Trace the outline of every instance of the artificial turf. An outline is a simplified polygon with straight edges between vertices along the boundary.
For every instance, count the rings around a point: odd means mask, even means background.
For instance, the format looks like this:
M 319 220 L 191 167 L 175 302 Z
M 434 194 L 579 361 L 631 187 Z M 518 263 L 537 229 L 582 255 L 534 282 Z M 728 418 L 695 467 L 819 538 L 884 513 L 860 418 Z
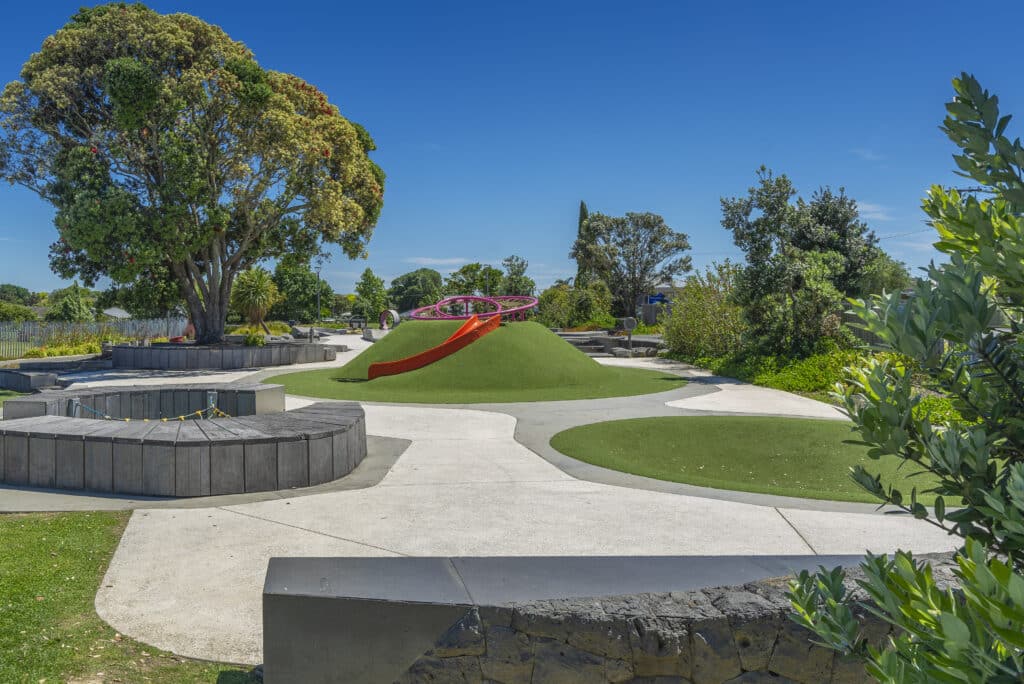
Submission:
M 872 474 L 881 474 L 883 484 L 896 485 L 908 498 L 912 487 L 917 487 L 921 503 L 932 504 L 935 495 L 920 493 L 936 482 L 927 475 L 911 475 L 921 470 L 894 457 L 871 460 L 864 446 L 844 442 L 856 439 L 849 423 L 825 420 L 765 417 L 683 416 L 618 420 L 575 427 L 555 435 L 550 442 L 553 448 L 573 458 L 607 468 L 658 479 L 715 488 L 817 499 L 879 503 L 852 480 L 848 469 L 859 463 Z
M 129 516 L 129 512 L 90 512 L 50 514 L 0 515 L 0 682 L 127 682 L 239 684 L 258 681 L 248 671 L 229 665 L 188 660 L 156 649 L 122 636 L 99 618 L 94 609 L 94 597 Z
M 630 368 L 602 366 L 536 322 L 521 322 L 505 324 L 459 351 L 426 367 L 414 371 L 367 381 L 367 370 L 371 363 L 404 358 L 441 343 L 459 327 L 459 321 L 409 321 L 403 323 L 340 369 L 309 371 L 275 376 L 266 381 L 284 385 L 286 393 L 312 397 L 406 403 L 429 403 L 434 404 L 568 400 L 644 394 L 674 389 L 686 384 L 684 379 L 668 373 Z

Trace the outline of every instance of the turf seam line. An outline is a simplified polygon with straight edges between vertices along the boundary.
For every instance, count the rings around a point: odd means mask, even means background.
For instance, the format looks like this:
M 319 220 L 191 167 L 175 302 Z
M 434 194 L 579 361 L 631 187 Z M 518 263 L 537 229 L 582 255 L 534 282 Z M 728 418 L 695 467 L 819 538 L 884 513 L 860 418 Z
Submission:
M 808 547 L 814 555 L 820 555 L 818 551 L 814 547 L 797 528 L 782 512 L 778 507 L 772 507 L 788 525 Z
M 323 532 L 318 531 L 287 523 L 223 507 L 216 507 L 220 510 L 230 513 L 270 523 L 279 525 L 309 533 L 374 549 L 402 556 L 408 557 L 410 555 L 395 550 Z

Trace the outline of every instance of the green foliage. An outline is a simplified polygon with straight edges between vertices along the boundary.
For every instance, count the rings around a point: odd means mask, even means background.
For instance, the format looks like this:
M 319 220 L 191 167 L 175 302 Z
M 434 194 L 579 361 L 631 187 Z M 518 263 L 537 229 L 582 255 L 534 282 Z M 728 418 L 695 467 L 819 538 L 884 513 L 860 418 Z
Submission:
M 512 255 L 501 261 L 505 272 L 498 290 L 498 294 L 507 295 L 519 295 L 532 296 L 536 288 L 535 282 L 526 275 L 528 261 L 521 257 Z
M 388 295 L 382 279 L 375 275 L 371 269 L 365 269 L 356 285 L 356 305 L 353 313 L 358 313 L 366 317 L 368 323 L 377 320 L 381 312 L 385 311 L 389 306 Z
M 866 265 L 857 282 L 853 293 L 858 297 L 868 297 L 873 294 L 880 294 L 884 292 L 899 292 L 912 286 L 913 282 L 904 264 L 894 259 L 882 251 L 878 251 L 873 258 Z
M 444 284 L 444 294 L 451 296 L 456 295 L 475 295 L 488 296 L 501 294 L 502 284 L 504 275 L 500 270 L 489 265 L 474 262 L 464 265 L 459 269 L 449 275 Z
M 282 259 L 274 269 L 273 280 L 281 296 L 271 310 L 271 316 L 281 319 L 312 322 L 322 317 L 323 311 L 318 313 L 317 304 L 319 300 L 321 308 L 329 309 L 333 296 L 332 288 L 306 263 L 298 263 L 290 259 Z
M 52 292 L 48 299 L 48 307 L 45 317 L 47 321 L 78 322 L 87 322 L 95 320 L 95 313 L 93 306 L 95 300 L 89 291 L 75 283 L 68 287 Z
M 615 327 L 615 318 L 611 315 L 612 293 L 602 280 L 591 279 L 585 287 L 574 287 L 561 283 L 555 285 L 542 292 L 539 298 L 537 320 L 547 327 L 570 329 L 574 328 L 603 329 Z
M 261 333 L 253 331 L 245 334 L 244 345 L 248 347 L 262 347 L 266 345 L 266 336 Z
M 160 14 L 140 4 L 113 4 L 82 9 L 44 42 L 0 96 L 0 178 L 29 188 L 54 206 L 60 239 L 51 246 L 51 267 L 63 277 L 79 277 L 87 286 L 108 277 L 116 287 L 171 283 L 179 292 L 202 342 L 217 342 L 222 335 L 235 275 L 265 259 L 289 255 L 309 259 L 326 243 L 338 244 L 348 257 L 362 256 L 382 207 L 384 173 L 367 155 L 375 146 L 365 129 L 347 120 L 321 91 L 296 76 L 260 68 L 250 51 L 218 28 L 187 14 Z
M 586 268 L 588 283 L 595 276 L 603 280 L 613 293 L 614 312 L 627 316 L 634 316 L 640 297 L 652 291 L 654 287 L 672 283 L 674 278 L 690 270 L 691 258 L 683 255 L 690 247 L 686 234 L 672 230 L 658 214 L 646 213 L 628 213 L 623 217 L 611 217 L 598 213 L 590 214 L 569 255 Z
M 239 274 L 234 284 L 231 302 L 233 307 L 240 312 L 253 327 L 258 327 L 274 305 L 281 298 L 278 289 L 267 270 L 260 268 L 253 268 Z
M 974 78 L 965 74 L 953 82 L 955 94 L 942 128 L 962 152 L 954 158 L 963 175 L 980 184 L 991 197 L 983 199 L 934 185 L 922 205 L 940 238 L 935 247 L 950 256 L 950 263 L 929 268 L 929 281 L 919 281 L 908 300 L 891 293 L 853 303 L 864 328 L 879 336 L 883 346 L 910 359 L 912 364 L 876 358 L 848 369 L 846 381 L 838 393 L 873 458 L 899 458 L 911 468 L 930 474 L 937 482 L 923 491 L 937 495 L 933 511 L 922 505 L 916 488 L 909 493 L 861 467 L 853 469 L 854 480 L 877 498 L 966 540 L 957 558 L 958 591 L 937 589 L 930 566 L 900 552 L 893 559 L 871 556 L 862 566 L 866 578 L 859 583 L 873 603 L 867 609 L 897 628 L 888 643 L 876 649 L 865 642 L 851 613 L 852 598 L 843 591 L 841 570 L 801 575 L 791 588 L 795 619 L 815 632 L 825 644 L 865 659 L 870 673 L 881 682 L 1007 682 L 1024 680 L 1024 365 L 1019 338 L 1024 321 L 1024 147 L 1003 135 L 1011 117 L 999 115 L 998 99 L 982 89 Z M 929 389 L 950 401 L 963 420 L 936 425 L 912 385 L 913 369 L 925 377 Z
M 98 354 L 102 351 L 100 342 L 86 342 L 75 345 L 54 345 L 32 348 L 27 351 L 23 354 L 23 358 L 43 358 L 94 354 Z
M 227 333 L 233 335 L 246 335 L 250 333 L 254 333 L 264 335 L 265 333 L 262 326 L 242 325 L 227 328 Z M 291 327 L 286 322 L 278 321 L 268 321 L 264 322 L 271 335 L 283 335 L 291 333 Z
M 6 283 L 0 285 L 0 302 L 5 302 L 25 306 L 32 306 L 38 303 L 39 296 L 31 292 L 26 288 L 12 284 Z
M 388 296 L 398 311 L 403 312 L 422 306 L 436 303 L 443 298 L 443 283 L 441 274 L 436 270 L 428 268 L 421 268 L 399 276 L 392 280 Z
M 716 357 L 730 354 L 741 348 L 745 327 L 742 309 L 735 303 L 734 292 L 742 267 L 727 261 L 713 264 L 703 272 L 689 276 L 682 287 L 673 294 L 671 311 L 663 317 L 665 342 L 671 353 L 685 358 Z
M 762 353 L 800 355 L 810 354 L 821 339 L 839 337 L 844 296 L 853 294 L 864 284 L 865 272 L 879 254 L 875 236 L 859 218 L 856 202 L 840 189 L 837 194 L 828 188 L 818 189 L 809 201 L 799 198 L 793 203 L 796 190 L 786 175 L 776 176 L 763 165 L 758 172 L 758 185 L 749 189 L 747 197 L 722 198 L 722 225 L 733 233 L 734 242 L 746 254 L 746 267 L 737 275 L 734 299 L 743 309 L 752 343 Z
M 589 211 L 585 202 L 581 200 L 579 208 L 577 238 L 570 256 L 577 260 L 577 274 L 573 283 L 576 287 L 585 287 L 595 274 L 594 267 L 589 258 L 590 250 L 589 246 L 595 245 L 595 239 L 588 225 Z
M 0 322 L 15 322 L 34 321 L 39 319 L 36 314 L 30 307 L 4 301 L 0 301 Z

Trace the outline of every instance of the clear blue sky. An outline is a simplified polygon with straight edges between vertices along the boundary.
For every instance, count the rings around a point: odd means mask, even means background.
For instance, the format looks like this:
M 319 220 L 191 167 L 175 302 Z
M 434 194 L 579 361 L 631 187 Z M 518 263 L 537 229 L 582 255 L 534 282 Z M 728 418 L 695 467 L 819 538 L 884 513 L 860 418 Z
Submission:
M 543 286 L 576 270 L 566 254 L 575 235 L 578 201 L 609 214 L 648 210 L 662 214 L 673 228 L 689 233 L 695 265 L 738 255 L 720 221 L 719 196 L 743 194 L 762 163 L 789 175 L 806 196 L 820 185 L 845 186 L 877 233 L 888 251 L 916 268 L 932 259 L 931 236 L 924 228 L 918 202 L 929 184 L 953 182 L 952 146 L 938 130 L 953 75 L 967 69 L 1001 97 L 1004 111 L 1020 115 L 1009 132 L 1024 135 L 1024 55 L 1014 33 L 1024 22 L 1024 3 L 998 3 L 983 13 L 953 2 L 632 2 L 459 2 L 163 1 L 147 3 L 161 12 L 186 11 L 218 25 L 250 47 L 264 67 L 294 73 L 321 87 L 348 117 L 365 125 L 379 143 L 375 158 L 388 174 L 384 207 L 366 262 L 335 257 L 323 271 L 337 291 L 348 291 L 366 265 L 387 279 L 425 264 L 447 271 L 466 261 L 496 262 L 513 252 L 529 259 L 531 275 Z M 56 238 L 49 207 L 26 190 L 4 186 L 0 188 L 0 279 L 43 290 L 60 285 L 47 266 L 47 246 Z M 47 0 L 7 6 L 0 48 L 0 80 L 15 79 L 24 60 L 83 3 Z

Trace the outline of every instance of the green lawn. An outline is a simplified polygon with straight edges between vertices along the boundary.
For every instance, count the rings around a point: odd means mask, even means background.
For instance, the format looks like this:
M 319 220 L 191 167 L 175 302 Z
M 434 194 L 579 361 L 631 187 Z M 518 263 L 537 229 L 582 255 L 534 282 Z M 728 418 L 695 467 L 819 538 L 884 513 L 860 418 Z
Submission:
M 0 389 L 0 407 L 2 407 L 3 403 L 8 399 L 23 395 L 16 392 L 9 390 Z
M 389 402 L 434 404 L 571 400 L 643 394 L 671 390 L 685 385 L 684 379 L 668 373 L 628 368 L 602 366 L 538 324 L 530 322 L 506 324 L 450 356 L 416 371 L 366 381 L 370 363 L 404 358 L 443 342 L 461 322 L 410 321 L 404 323 L 340 369 L 309 371 L 275 376 L 266 381 L 284 385 L 287 393 L 302 396 Z
M 881 474 L 883 483 L 896 484 L 907 495 L 915 485 L 920 492 L 935 482 L 923 475 L 908 477 L 917 469 L 894 458 L 872 459 L 866 455 L 867 448 L 843 442 L 857 438 L 846 422 L 790 418 L 708 416 L 704 417 L 664 417 L 613 421 L 581 426 L 564 431 L 551 438 L 552 447 L 573 458 L 603 467 L 653 478 L 715 488 L 818 499 L 878 503 L 849 478 L 849 467 L 862 463 L 871 473 Z M 934 495 L 923 494 L 918 499 L 930 505 Z
M 96 615 L 93 600 L 130 513 L 90 513 L 0 515 L 0 682 L 142 682 L 171 683 L 214 682 L 224 684 L 255 682 L 246 669 L 222 664 L 194 661 L 174 656 L 119 635 Z

